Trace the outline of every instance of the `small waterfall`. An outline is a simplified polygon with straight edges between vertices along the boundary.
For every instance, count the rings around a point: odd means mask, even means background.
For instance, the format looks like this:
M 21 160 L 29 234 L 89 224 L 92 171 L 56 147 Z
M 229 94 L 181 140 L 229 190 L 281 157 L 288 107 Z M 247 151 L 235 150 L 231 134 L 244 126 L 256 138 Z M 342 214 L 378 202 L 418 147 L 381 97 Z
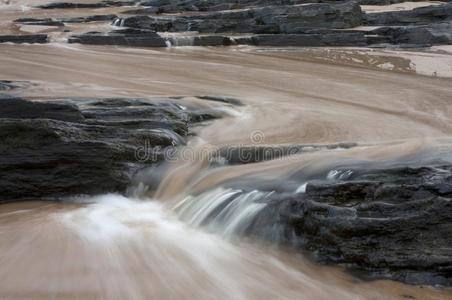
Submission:
M 292 195 L 300 196 L 305 193 L 310 180 L 303 180 L 294 189 L 283 192 L 254 190 L 250 191 L 245 191 L 239 188 L 228 188 L 220 187 L 209 190 L 197 195 L 191 195 L 186 197 L 175 205 L 173 209 L 181 220 L 195 227 L 202 227 L 211 232 L 217 233 L 227 238 L 246 235 L 258 235 L 260 238 L 277 243 L 291 241 L 290 237 L 283 235 L 287 234 L 284 227 L 279 218 L 278 211 L 280 209 L 279 200 Z M 345 169 L 332 169 L 326 175 L 326 180 L 330 181 L 343 180 L 350 178 L 353 174 L 353 170 Z
M 193 46 L 195 37 L 191 36 L 171 36 L 173 37 L 169 37 L 167 41 L 171 44 L 171 46 L 179 47 L 182 46 Z
M 226 237 L 244 234 L 252 223 L 256 215 L 266 206 L 265 199 L 274 192 L 264 192 L 255 190 L 248 192 L 236 189 L 227 189 L 219 187 L 196 196 L 188 196 L 181 201 L 173 208 L 176 212 L 180 219 L 194 226 L 202 226 L 213 232 L 219 233 Z
M 122 18 L 115 18 L 117 19 L 113 20 L 112 25 L 115 26 L 119 27 L 123 27 L 124 25 L 125 20 Z

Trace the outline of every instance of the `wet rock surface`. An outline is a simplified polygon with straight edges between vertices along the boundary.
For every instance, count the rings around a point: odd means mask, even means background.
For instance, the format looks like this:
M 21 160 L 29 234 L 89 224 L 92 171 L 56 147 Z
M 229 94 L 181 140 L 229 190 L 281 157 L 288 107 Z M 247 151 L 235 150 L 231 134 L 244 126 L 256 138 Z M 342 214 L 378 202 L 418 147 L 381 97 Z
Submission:
M 370 3 L 365 2 L 341 1 L 330 3 L 309 3 L 302 1 L 279 1 L 270 3 L 266 1 L 239 1 L 235 3 L 217 3 L 213 1 L 205 1 L 201 4 L 195 1 L 150 1 L 141 3 L 150 7 L 141 10 L 137 9 L 126 12 L 137 16 L 121 18 L 117 23 L 127 27 L 152 30 L 159 32 L 180 32 L 193 31 L 201 33 L 212 33 L 219 34 L 230 41 L 220 39 L 207 45 L 227 45 L 244 44 L 266 46 L 367 46 L 383 44 L 411 44 L 420 46 L 451 43 L 448 33 L 448 23 L 452 15 L 449 4 L 417 8 L 412 10 L 402 11 L 371 13 L 362 13 L 359 4 L 372 4 L 376 5 L 397 3 L 402 1 L 378 1 Z M 357 27 L 362 24 L 367 25 L 397 26 L 395 30 L 409 32 L 409 38 L 400 38 L 393 32 L 383 30 L 372 32 L 356 30 L 349 32 L 342 29 Z M 184 40 L 184 37 L 168 39 L 172 45 L 184 46 L 186 42 L 179 43 L 176 39 Z M 191 11 L 190 15 L 157 15 L 164 13 L 180 13 L 185 11 Z M 237 33 L 252 35 L 240 37 L 228 35 Z M 190 45 L 205 45 L 192 41 Z
M 374 26 L 383 25 L 387 26 L 408 25 L 417 25 L 415 24 L 423 25 L 437 22 L 452 21 L 452 3 L 448 3 L 441 5 L 435 5 L 416 8 L 412 10 L 400 11 L 394 11 L 374 13 L 366 13 L 364 22 L 369 25 Z
M 383 27 L 372 31 L 379 36 L 383 36 L 387 38 L 389 43 L 394 44 L 410 44 L 414 46 L 419 45 L 423 45 L 427 46 L 431 45 L 452 44 L 452 22 L 447 22 L 435 23 L 427 25 L 395 27 Z
M 260 145 L 240 146 L 226 146 L 219 149 L 215 155 L 217 159 L 224 159 L 228 165 L 244 164 L 261 162 L 280 158 L 292 155 L 307 153 L 323 150 L 334 150 L 349 149 L 357 146 L 359 144 L 353 143 L 337 143 L 339 144 L 321 145 L 309 144 L 295 145 L 269 146 Z
M 6 80 L 0 80 L 0 91 L 8 90 L 12 90 L 13 89 L 18 88 L 18 86 L 14 81 Z
M 29 25 L 51 26 L 64 26 L 64 23 L 60 21 L 50 18 L 44 18 L 40 19 L 34 18 L 21 18 L 14 20 L 14 22 Z
M 21 18 L 14 20 L 14 22 L 29 25 L 55 26 L 64 26 L 64 23 L 84 23 L 104 21 L 112 21 L 118 17 L 112 14 L 106 15 L 96 15 L 83 17 L 65 18 L 41 18 L 43 19 L 35 18 Z
M 367 278 L 388 278 L 414 284 L 452 285 L 452 254 L 450 250 L 452 231 L 452 167 L 448 165 L 427 165 L 416 167 L 399 166 L 393 167 L 371 167 L 339 168 L 329 173 L 326 179 L 309 180 L 304 187 L 295 193 L 282 191 L 275 193 L 263 200 L 267 205 L 258 215 L 247 230 L 248 234 L 294 246 L 300 249 L 309 251 L 318 262 L 341 264 Z
M 43 34 L 29 34 L 25 35 L 0 35 L 0 43 L 18 43 L 16 44 L 23 43 L 47 43 L 48 41 L 47 35 Z
M 115 6 L 128 6 L 136 4 L 139 1 L 130 0 L 132 1 L 123 1 L 109 0 L 105 0 L 95 3 L 89 3 L 67 2 L 56 2 L 44 4 L 36 6 L 36 8 L 45 9 L 68 9 L 89 8 L 101 8 Z
M 68 41 L 70 43 L 75 43 L 97 45 L 122 45 L 127 46 L 150 47 L 167 47 L 165 40 L 159 35 L 155 32 L 150 30 L 124 29 L 120 30 L 115 30 L 108 33 L 96 32 L 89 32 L 84 34 L 71 36 Z
M 242 38 L 236 39 L 238 44 L 247 44 L 259 46 L 295 46 L 299 47 L 322 46 L 363 46 L 367 45 L 367 39 L 363 33 L 352 33 L 335 33 L 313 34 L 270 34 L 256 35 L 249 38 Z
M 189 126 L 199 120 L 199 113 L 209 117 L 209 111 L 185 110 L 179 105 L 167 98 L 136 99 L 122 98 L 100 99 L 74 99 L 40 100 L 34 101 L 3 95 L 0 100 L 0 137 L 2 141 L 0 148 L 0 202 L 28 199 L 53 199 L 81 194 L 96 194 L 110 192 L 125 192 L 135 171 L 147 165 L 159 162 L 164 157 L 159 153 L 167 148 L 184 144 L 184 137 L 189 133 Z
M 124 18 L 123 26 L 148 29 L 153 29 L 159 31 L 194 31 L 214 33 L 222 33 L 226 32 L 233 33 L 295 33 L 306 30 L 306 28 L 349 28 L 361 25 L 362 12 L 359 6 L 356 2 L 344 2 L 346 3 L 332 4 L 284 5 L 276 6 L 267 6 L 242 10 L 230 10 L 219 12 L 183 17 L 161 17 L 137 16 Z
M 72 23 L 104 22 L 112 24 L 112 31 L 78 33 L 67 37 L 68 42 L 95 45 L 117 45 L 139 47 L 196 46 L 223 46 L 236 45 L 317 47 L 322 46 L 368 46 L 383 47 L 397 45 L 405 47 L 422 47 L 432 45 L 452 44 L 450 29 L 452 18 L 452 4 L 448 3 L 417 8 L 411 10 L 364 13 L 359 5 L 386 5 L 403 1 L 337 1 L 331 2 L 295 0 L 268 1 L 264 0 L 217 1 L 181 0 L 174 1 L 164 0 L 150 0 L 148 1 L 102 1 L 95 3 L 83 3 L 61 2 L 39 5 L 40 9 L 67 9 L 133 6 L 118 14 L 110 14 L 61 18 L 32 18 L 26 17 L 15 20 L 16 24 L 52 26 L 62 27 Z M 46 35 L 14 35 L 0 36 L 0 42 L 27 43 L 44 43 L 48 40 Z M 360 25 L 383 26 L 375 30 L 360 29 Z M 163 33 L 176 33 L 172 35 Z

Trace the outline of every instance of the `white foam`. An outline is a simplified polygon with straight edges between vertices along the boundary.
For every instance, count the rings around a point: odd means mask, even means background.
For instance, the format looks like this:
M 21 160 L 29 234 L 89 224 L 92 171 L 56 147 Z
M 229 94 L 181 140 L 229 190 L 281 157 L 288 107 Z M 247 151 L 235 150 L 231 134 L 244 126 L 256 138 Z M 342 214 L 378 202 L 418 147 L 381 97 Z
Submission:
M 260 201 L 272 193 L 266 192 L 261 192 L 256 190 L 249 192 L 244 192 L 240 190 L 227 189 L 221 187 L 203 193 L 197 196 L 191 196 L 187 197 L 177 204 L 174 209 L 182 220 L 194 226 L 199 226 L 203 225 L 213 232 L 218 233 L 226 237 L 232 237 L 243 232 L 252 221 L 255 216 L 266 206 L 266 202 Z
M 304 183 L 298 187 L 295 192 L 296 193 L 305 193 L 306 191 L 306 189 L 307 183 Z

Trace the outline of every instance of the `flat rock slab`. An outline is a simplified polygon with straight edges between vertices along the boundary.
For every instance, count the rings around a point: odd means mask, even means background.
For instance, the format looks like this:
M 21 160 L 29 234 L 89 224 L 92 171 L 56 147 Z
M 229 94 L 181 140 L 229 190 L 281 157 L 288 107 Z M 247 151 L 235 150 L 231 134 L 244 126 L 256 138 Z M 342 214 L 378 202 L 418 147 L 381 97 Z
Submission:
M 126 98 L 92 99 L 69 99 L 30 101 L 5 95 L 0 98 L 0 175 L 0 202 L 24 199 L 54 199 L 81 194 L 97 194 L 111 192 L 125 192 L 135 171 L 147 165 L 157 163 L 163 160 L 162 151 L 185 143 L 184 137 L 188 134 L 190 124 L 219 117 L 217 113 L 204 110 L 185 109 L 169 98 L 134 99 Z
M 84 23 L 104 21 L 112 21 L 118 18 L 113 14 L 109 14 L 105 15 L 97 15 L 80 17 L 64 18 L 20 18 L 13 21 L 19 23 L 30 25 L 53 26 L 64 26 L 64 23 Z
M 441 5 L 434 5 L 416 8 L 412 10 L 383 12 L 375 13 L 367 13 L 364 20 L 365 24 L 372 26 L 377 26 L 382 25 L 386 26 L 403 25 L 423 25 L 436 22 L 452 21 L 452 3 L 448 3 Z
M 400 26 L 382 27 L 371 31 L 381 36 L 384 36 L 389 39 L 390 43 L 395 44 L 405 44 L 429 46 L 430 45 L 447 45 L 452 44 L 452 21 L 447 22 L 433 23 L 428 25 L 408 26 Z
M 136 4 L 139 1 L 121 1 L 109 0 L 105 0 L 95 3 L 85 3 L 63 2 L 57 2 L 40 5 L 36 6 L 37 8 L 46 9 L 69 9 L 90 8 L 99 8 L 115 6 L 127 6 Z
M 250 37 L 235 39 L 238 44 L 247 44 L 261 46 L 295 46 L 304 47 L 327 46 L 364 46 L 368 44 L 364 33 L 346 32 L 340 33 L 314 34 L 271 34 L 255 35 Z
M 0 43 L 8 43 L 6 42 L 15 43 L 46 43 L 48 42 L 47 35 L 43 34 L 34 34 L 30 35 L 0 35 Z
M 296 33 L 307 28 L 349 28 L 361 25 L 362 21 L 362 12 L 359 6 L 356 2 L 344 2 L 346 3 L 331 4 L 321 3 L 317 4 L 295 5 L 280 5 L 264 6 L 242 10 L 235 10 L 195 15 L 187 17 L 172 16 L 170 17 L 140 16 L 126 17 L 120 23 L 128 27 L 161 31 L 196 31 L 210 33 Z
M 125 46 L 148 47 L 167 47 L 166 40 L 153 31 L 139 30 L 123 29 L 125 30 L 119 30 L 113 31 L 109 33 L 91 32 L 79 35 L 71 36 L 68 40 L 69 43 L 75 43 L 97 45 L 121 45 Z

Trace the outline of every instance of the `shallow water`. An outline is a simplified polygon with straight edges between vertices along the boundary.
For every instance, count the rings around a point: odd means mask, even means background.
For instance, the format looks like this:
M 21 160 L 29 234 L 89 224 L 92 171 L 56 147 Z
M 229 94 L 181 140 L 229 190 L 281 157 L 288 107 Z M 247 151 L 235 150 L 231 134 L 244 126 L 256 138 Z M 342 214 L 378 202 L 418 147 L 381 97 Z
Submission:
M 116 195 L 106 195 L 85 200 L 95 203 L 78 205 L 39 203 L 8 204 L 0 206 L 0 262 L 2 266 L 0 270 L 0 298 L 5 299 L 220 299 L 330 299 L 338 297 L 345 299 L 401 299 L 411 296 L 421 299 L 441 299 L 447 295 L 430 287 L 411 287 L 398 283 L 381 281 L 369 283 L 357 281 L 334 268 L 315 265 L 301 257 L 262 245 L 228 241 L 214 234 L 195 229 L 176 219 L 175 215 L 163 204 L 156 201 L 144 201 Z

